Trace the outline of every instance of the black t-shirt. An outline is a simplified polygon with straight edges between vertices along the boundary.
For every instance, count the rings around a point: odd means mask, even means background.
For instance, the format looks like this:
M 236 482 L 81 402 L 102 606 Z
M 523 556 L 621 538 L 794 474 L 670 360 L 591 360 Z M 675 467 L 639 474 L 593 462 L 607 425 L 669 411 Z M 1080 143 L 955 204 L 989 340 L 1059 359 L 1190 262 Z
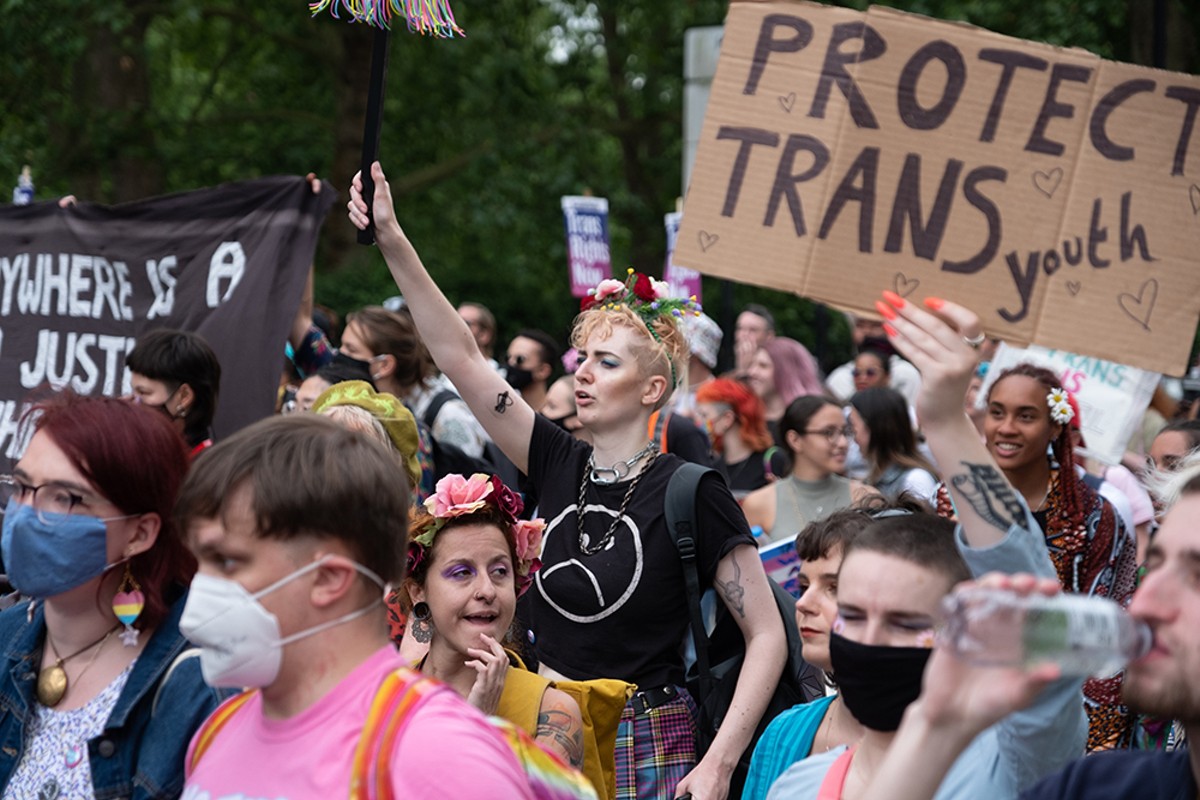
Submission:
M 781 448 L 774 447 L 769 451 L 756 452 L 741 461 L 732 463 L 720 462 L 718 467 L 724 474 L 735 498 L 742 499 L 751 492 L 767 485 L 775 478 L 787 476 L 790 465 Z M 770 478 L 768 474 L 768 462 L 770 467 Z
M 665 491 L 671 476 L 683 461 L 670 454 L 661 454 L 642 477 L 608 547 L 592 556 L 580 549 L 576 513 L 579 491 L 591 448 L 541 417 L 536 417 L 530 446 L 529 475 L 539 498 L 539 514 L 548 522 L 543 541 L 542 566 L 529 593 L 530 621 L 539 660 L 571 679 L 618 678 L 648 688 L 684 682 L 680 648 L 689 620 L 681 561 L 666 525 L 664 510 Z M 755 545 L 744 517 L 720 476 L 712 473 L 701 484 L 697 509 L 698 558 L 703 586 L 711 585 L 718 561 L 739 544 Z M 585 498 L 584 533 L 598 543 L 611 525 L 630 485 L 628 481 L 604 487 L 588 481 Z
M 1115 751 L 1099 753 L 1074 761 L 1062 770 L 1046 778 L 1021 794 L 1021 800 L 1194 800 L 1197 793 L 1197 781 L 1192 773 L 1188 750 L 1177 750 L 1169 753 L 1140 751 Z

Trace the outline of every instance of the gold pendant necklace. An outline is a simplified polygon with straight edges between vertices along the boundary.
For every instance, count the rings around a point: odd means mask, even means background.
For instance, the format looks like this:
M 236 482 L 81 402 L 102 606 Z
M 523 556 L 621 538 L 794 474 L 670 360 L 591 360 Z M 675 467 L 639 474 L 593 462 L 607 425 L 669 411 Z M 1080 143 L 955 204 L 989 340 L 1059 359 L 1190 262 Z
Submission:
M 65 662 L 91 649 L 96 648 L 92 658 L 76 678 L 79 679 L 92 665 L 98 656 L 103 644 L 120 626 L 119 623 L 90 644 L 64 657 L 59 654 L 47 630 L 47 641 L 56 659 L 54 664 L 41 670 L 38 675 L 36 687 L 36 695 L 39 702 L 48 707 L 54 707 L 61 702 L 69 688 L 69 679 L 64 667 Z

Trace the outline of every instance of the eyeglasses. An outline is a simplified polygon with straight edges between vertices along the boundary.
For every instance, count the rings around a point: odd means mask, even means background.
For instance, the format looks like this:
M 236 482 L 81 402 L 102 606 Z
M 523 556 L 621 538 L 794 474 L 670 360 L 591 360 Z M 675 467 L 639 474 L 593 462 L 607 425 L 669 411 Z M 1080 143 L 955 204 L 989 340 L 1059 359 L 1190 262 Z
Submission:
M 802 433 L 806 435 L 819 435 L 825 437 L 828 442 L 832 444 L 842 437 L 849 439 L 853 438 L 855 434 L 855 428 L 851 425 L 847 425 L 843 427 L 831 427 L 815 430 L 806 430 Z
M 1162 463 L 1158 464 L 1152 456 L 1146 456 L 1146 465 L 1149 470 L 1153 470 L 1157 469 L 1164 472 L 1174 472 L 1178 470 L 1180 465 L 1184 458 L 1184 456 L 1172 454 L 1168 454 L 1163 457 Z
M 861 377 L 874 378 L 881 374 L 881 370 L 871 367 L 861 369 L 857 368 L 852 368 L 852 377 L 857 378 Z
M 33 507 L 40 521 L 44 524 L 52 526 L 58 524 L 64 516 L 71 514 L 75 506 L 83 502 L 85 498 L 62 483 L 48 482 L 38 486 L 30 486 L 10 476 L 0 476 L 0 504 L 6 509 L 10 499 L 22 503 L 29 502 Z

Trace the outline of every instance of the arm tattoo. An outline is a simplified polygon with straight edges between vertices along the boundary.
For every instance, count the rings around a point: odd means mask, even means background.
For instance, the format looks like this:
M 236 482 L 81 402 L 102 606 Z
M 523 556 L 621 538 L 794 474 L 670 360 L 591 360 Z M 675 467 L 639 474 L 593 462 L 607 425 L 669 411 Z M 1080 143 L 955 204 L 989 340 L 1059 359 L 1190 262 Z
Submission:
M 950 482 L 981 518 L 996 528 L 1006 531 L 1014 525 L 1025 526 L 1025 505 L 993 465 L 960 462 L 967 468 L 968 473 L 951 476 Z
M 577 769 L 582 767 L 584 756 L 583 732 L 575 724 L 571 715 L 559 709 L 547 709 L 539 711 L 535 738 L 553 745 L 565 755 L 571 766 Z
M 496 413 L 503 414 L 507 411 L 508 406 L 512 405 L 513 401 L 508 390 L 498 393 L 495 408 Z
M 727 606 L 730 610 L 736 612 L 738 616 L 744 619 L 745 615 L 744 599 L 745 589 L 740 583 L 741 575 L 741 570 L 735 556 L 733 560 L 734 575 L 731 581 L 722 581 L 718 578 L 716 582 Z

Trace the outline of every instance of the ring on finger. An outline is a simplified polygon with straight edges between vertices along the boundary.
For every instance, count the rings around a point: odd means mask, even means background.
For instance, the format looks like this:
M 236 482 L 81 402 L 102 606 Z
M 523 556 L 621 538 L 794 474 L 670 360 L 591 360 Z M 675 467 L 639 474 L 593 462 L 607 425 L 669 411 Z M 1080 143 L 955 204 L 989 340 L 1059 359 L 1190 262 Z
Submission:
M 982 332 L 973 337 L 964 336 L 963 340 L 966 344 L 974 349 L 978 350 L 986 340 L 986 335 Z

